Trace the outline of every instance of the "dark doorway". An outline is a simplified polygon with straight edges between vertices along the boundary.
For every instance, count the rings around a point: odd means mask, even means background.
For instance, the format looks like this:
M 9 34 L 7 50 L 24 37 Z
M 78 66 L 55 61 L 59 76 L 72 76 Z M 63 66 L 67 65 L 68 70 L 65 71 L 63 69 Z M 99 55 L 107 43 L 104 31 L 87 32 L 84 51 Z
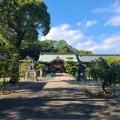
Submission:
M 59 58 L 60 57 L 58 57 L 54 59 L 50 62 L 49 63 L 49 71 L 55 73 L 63 73 L 65 71 L 64 66 L 64 60 Z

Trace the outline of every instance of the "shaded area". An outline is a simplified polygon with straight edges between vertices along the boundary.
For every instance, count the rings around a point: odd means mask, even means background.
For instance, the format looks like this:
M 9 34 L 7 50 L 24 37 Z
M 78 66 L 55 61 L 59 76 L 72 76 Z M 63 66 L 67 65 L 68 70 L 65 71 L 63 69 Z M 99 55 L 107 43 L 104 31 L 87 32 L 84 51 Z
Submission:
M 20 90 L 24 89 L 27 90 L 31 90 L 32 92 L 36 92 L 42 90 L 43 88 L 47 83 L 48 82 L 39 82 L 41 83 L 37 82 L 39 83 L 30 81 L 28 82 L 20 82 L 18 86 L 14 84 L 9 84 L 5 86 L 5 90 Z M 35 88 L 35 89 L 34 90 L 34 88 Z
M 44 86 L 48 84 L 48 82 L 38 82 L 34 83 L 34 81 L 32 84 L 15 96 L 8 98 L 0 99 L 0 119 L 86 119 L 92 119 L 94 118 L 98 120 L 102 118 L 109 119 L 118 120 L 120 119 L 119 114 L 120 114 L 119 105 L 118 103 L 112 100 L 101 99 L 97 99 L 92 95 L 87 92 L 80 84 L 80 86 L 72 87 L 63 86 L 54 88 L 48 88 Z M 55 84 L 59 84 L 60 82 L 61 81 L 57 82 Z M 70 82 L 65 81 L 68 83 Z M 115 112 L 114 113 L 114 114 L 111 113 Z M 71 81 L 70 84 L 71 86 Z
M 4 100 L 4 103 L 7 105 L 5 106 L 0 105 L 2 108 L 0 114 L 1 118 L 6 118 L 6 117 L 10 119 L 10 118 L 13 119 L 14 117 L 14 112 L 12 111 L 16 111 L 18 117 L 17 118 L 27 119 L 34 118 L 38 119 L 42 118 L 47 119 L 47 118 L 51 119 L 63 118 L 67 118 L 72 119 L 72 118 L 76 119 L 83 118 L 89 118 L 98 117 L 97 115 L 92 116 L 91 113 L 98 111 L 102 111 L 106 108 L 104 105 L 104 107 L 100 105 L 83 104 L 73 103 L 60 106 L 58 105 L 47 105 L 48 102 L 53 101 L 58 101 L 59 103 L 59 99 L 54 100 L 50 99 L 47 98 L 47 99 L 33 98 L 25 99 L 27 98 L 19 98 L 15 99 L 12 99 Z M 46 109 L 42 108 L 45 106 L 48 108 Z M 13 116 L 10 116 L 8 115 L 12 113 Z M 61 99 L 60 99 L 60 101 L 66 101 Z M 8 105 L 8 102 L 10 102 L 10 105 Z M 3 102 L 2 100 L 1 102 Z M 92 108 L 94 109 L 91 109 Z

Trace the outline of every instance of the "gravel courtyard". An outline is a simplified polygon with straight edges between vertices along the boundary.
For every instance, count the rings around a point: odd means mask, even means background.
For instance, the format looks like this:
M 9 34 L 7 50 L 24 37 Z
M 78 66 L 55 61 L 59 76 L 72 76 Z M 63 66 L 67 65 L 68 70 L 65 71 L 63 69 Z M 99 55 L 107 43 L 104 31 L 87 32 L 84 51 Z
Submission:
M 35 82 L 24 82 L 20 83 L 20 87 L 16 88 L 11 94 L 4 95 L 0 95 L 0 119 L 18 120 L 31 119 L 67 119 L 67 120 L 71 119 L 76 120 L 74 119 L 85 120 L 115 120 L 120 120 L 120 108 L 119 101 L 112 99 L 98 98 L 88 93 L 85 88 L 84 85 L 77 85 L 73 79 L 67 76 L 57 76 L 59 77 L 54 77 L 50 79 L 47 79 Z

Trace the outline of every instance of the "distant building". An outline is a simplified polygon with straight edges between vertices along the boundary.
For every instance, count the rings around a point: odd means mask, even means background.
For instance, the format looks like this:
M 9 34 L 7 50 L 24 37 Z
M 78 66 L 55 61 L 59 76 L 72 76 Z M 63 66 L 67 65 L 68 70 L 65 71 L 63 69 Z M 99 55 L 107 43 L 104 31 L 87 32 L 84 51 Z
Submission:
M 33 62 L 37 63 L 35 62 L 37 61 L 33 60 L 35 59 L 29 56 L 25 56 L 27 57 L 22 60 L 19 60 L 19 70 L 23 69 L 22 68 L 22 64 L 26 61 L 29 61 L 30 64 Z
M 40 54 L 39 59 L 39 60 L 44 62 L 48 67 L 48 71 L 51 72 L 65 72 L 64 65 L 64 61 L 69 60 L 66 58 L 71 57 L 72 57 L 74 62 L 75 62 L 76 64 L 77 60 L 74 53 L 49 53 L 51 52 L 47 53 Z M 120 58 L 120 54 L 89 54 L 91 55 L 87 54 L 79 54 L 79 56 L 80 60 L 84 63 L 82 64 L 86 64 L 86 66 L 89 66 L 90 61 L 93 60 L 98 59 L 100 57 L 107 58 L 105 57 L 111 56 L 116 58 Z

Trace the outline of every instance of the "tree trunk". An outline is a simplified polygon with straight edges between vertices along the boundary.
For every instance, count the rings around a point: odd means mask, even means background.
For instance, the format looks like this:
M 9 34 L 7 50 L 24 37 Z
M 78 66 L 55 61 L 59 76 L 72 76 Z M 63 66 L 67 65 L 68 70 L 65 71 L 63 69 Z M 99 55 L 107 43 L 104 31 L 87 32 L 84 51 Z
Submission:
M 107 95 L 108 93 L 105 88 L 107 84 L 108 83 L 104 80 L 103 79 L 102 85 L 102 89 Z
M 12 64 L 11 73 L 11 78 L 9 82 L 9 83 L 16 84 L 18 85 L 19 79 L 19 55 L 20 51 L 19 48 L 16 47 L 15 51 L 16 50 L 12 56 L 11 59 Z
M 25 32 L 19 31 L 19 29 L 17 33 L 18 35 L 18 39 L 16 43 L 15 44 L 16 48 L 19 50 L 20 50 L 21 44 L 23 39 L 25 35 Z
M 43 74 L 43 70 L 41 69 L 40 69 L 40 76 L 41 78 Z
M 3 83 L 1 90 L 1 95 L 2 95 L 5 89 L 5 77 Z

